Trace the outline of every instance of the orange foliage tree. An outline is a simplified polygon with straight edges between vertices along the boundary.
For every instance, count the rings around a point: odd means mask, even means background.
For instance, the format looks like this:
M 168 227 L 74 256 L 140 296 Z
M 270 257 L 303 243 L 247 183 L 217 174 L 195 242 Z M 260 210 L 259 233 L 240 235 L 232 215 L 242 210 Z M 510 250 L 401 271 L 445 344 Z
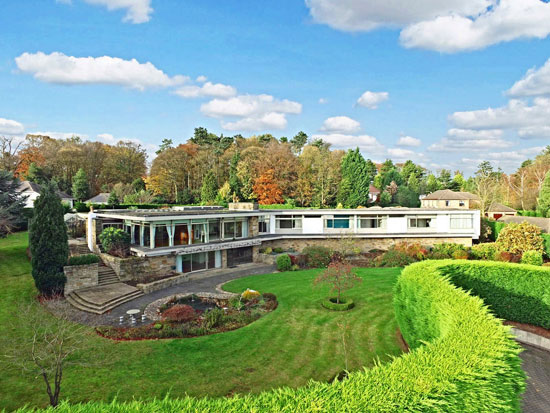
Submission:
M 282 203 L 284 202 L 282 195 L 282 191 L 275 179 L 273 169 L 269 169 L 260 175 L 255 181 L 253 189 L 254 192 L 257 196 L 258 202 L 263 205 L 266 205 Z

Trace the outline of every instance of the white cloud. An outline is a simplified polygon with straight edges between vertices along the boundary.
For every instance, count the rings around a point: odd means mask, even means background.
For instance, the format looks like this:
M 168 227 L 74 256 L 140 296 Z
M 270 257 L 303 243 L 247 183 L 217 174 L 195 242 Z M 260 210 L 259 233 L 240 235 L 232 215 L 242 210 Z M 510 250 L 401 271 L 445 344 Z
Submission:
M 515 151 L 491 152 L 487 153 L 482 157 L 473 158 L 467 157 L 461 159 L 461 162 L 465 165 L 474 165 L 476 166 L 483 161 L 490 161 L 496 168 L 500 167 L 505 171 L 512 171 L 517 169 L 522 162 L 539 154 L 545 147 L 540 146 L 514 150 Z M 475 167 L 471 168 L 475 170 Z
M 503 131 L 499 129 L 485 130 L 457 129 L 449 129 L 446 136 L 440 141 L 429 146 L 428 150 L 433 152 L 452 153 L 465 153 L 492 150 L 496 148 L 510 148 L 514 143 L 503 139 Z
M 533 68 L 528 71 L 523 78 L 516 82 L 507 93 L 509 96 L 516 97 L 524 97 L 533 96 L 550 95 L 550 58 L 541 68 L 537 69 Z
M 400 148 L 391 148 L 387 150 L 389 155 L 394 161 L 403 161 L 411 159 L 417 162 L 419 158 L 423 158 L 425 156 L 421 153 L 419 153 L 412 150 Z
M 16 135 L 21 134 L 24 132 L 24 125 L 17 121 L 3 118 L 0 118 L 0 134 L 12 135 Z
M 369 31 L 382 27 L 401 28 L 400 42 L 406 47 L 416 47 L 445 52 L 454 52 L 479 49 L 498 43 L 521 38 L 545 38 L 550 32 L 550 4 L 540 0 L 417 0 L 412 7 L 409 0 L 305 0 L 314 20 L 344 31 Z
M 389 92 L 377 92 L 365 91 L 357 101 L 358 105 L 366 107 L 370 109 L 377 109 L 378 104 L 389 99 Z
M 550 139 L 550 125 L 546 126 L 532 126 L 523 128 L 518 130 L 518 135 L 523 139 Z M 549 122 L 550 124 L 550 119 Z
M 513 99 L 509 101 L 507 105 L 503 107 L 472 111 L 458 112 L 453 113 L 449 118 L 452 123 L 460 128 L 469 129 L 513 129 L 526 128 L 536 126 L 546 126 L 550 124 L 550 98 L 535 98 L 531 106 L 527 101 Z
M 36 53 L 24 53 L 15 59 L 17 66 L 22 72 L 31 74 L 37 79 L 48 83 L 65 84 L 104 84 L 119 85 L 140 90 L 155 87 L 167 87 L 181 84 L 189 78 L 180 75 L 171 77 L 158 69 L 150 62 L 140 63 L 136 59 L 126 60 L 120 58 L 107 56 L 97 57 L 80 57 L 68 56 L 57 51 L 47 55 L 41 51 Z
M 150 20 L 153 9 L 151 5 L 152 0 L 83 0 L 87 3 L 92 5 L 105 6 L 110 11 L 124 9 L 126 13 L 123 19 L 124 22 L 130 22 L 136 24 L 148 22 Z
M 360 123 L 357 121 L 346 116 L 337 116 L 335 117 L 331 117 L 326 119 L 323 124 L 320 130 L 329 133 L 337 133 L 352 134 L 358 132 L 360 129 Z
M 245 130 L 252 131 L 266 129 L 284 129 L 287 124 L 286 114 L 300 114 L 303 106 L 299 103 L 285 99 L 279 100 L 270 95 L 262 94 L 260 95 L 241 95 L 226 99 L 214 99 L 201 105 L 201 112 L 207 116 L 220 119 L 223 128 L 230 130 Z M 234 118 L 228 120 L 225 118 Z
M 409 147 L 418 147 L 422 144 L 421 140 L 410 136 L 403 136 L 401 137 L 400 137 L 397 143 L 398 146 Z
M 201 75 L 196 78 L 196 82 L 201 83 L 202 83 L 206 82 L 208 78 L 205 76 L 203 75 Z
M 174 94 L 184 98 L 210 97 L 218 97 L 223 98 L 235 96 L 237 92 L 233 86 L 221 84 L 221 83 L 214 84 L 210 82 L 205 82 L 202 86 L 192 85 L 187 86 L 183 86 L 175 90 Z
M 328 103 L 328 99 L 326 98 L 319 98 L 318 103 L 321 104 L 326 104 Z
M 313 139 L 321 139 L 326 142 L 331 143 L 335 149 L 353 149 L 357 147 L 369 157 L 372 155 L 377 156 L 385 156 L 387 152 L 385 146 L 378 141 L 375 137 L 368 135 L 354 135 L 335 133 L 329 134 L 319 134 L 313 135 Z
M 47 136 L 54 139 L 68 139 L 77 136 L 84 140 L 88 139 L 88 135 L 86 134 L 75 132 L 67 132 L 47 131 L 32 131 L 34 132 L 29 132 L 29 134 Z

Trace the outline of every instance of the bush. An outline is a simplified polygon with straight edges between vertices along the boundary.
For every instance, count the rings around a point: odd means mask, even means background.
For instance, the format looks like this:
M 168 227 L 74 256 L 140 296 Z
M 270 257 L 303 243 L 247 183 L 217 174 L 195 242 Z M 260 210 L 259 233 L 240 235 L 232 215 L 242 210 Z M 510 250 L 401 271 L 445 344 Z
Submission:
M 301 254 L 289 254 L 289 256 L 291 260 L 292 265 L 301 268 L 305 267 L 307 264 L 307 258 L 305 255 Z
M 461 244 L 451 243 L 442 243 L 440 244 L 435 244 L 432 248 L 429 255 L 429 259 L 447 259 L 454 258 L 453 254 L 456 254 L 458 256 L 464 256 L 465 252 L 467 258 L 468 251 L 467 247 Z
M 280 271 L 288 271 L 291 269 L 292 265 L 291 260 L 288 254 L 285 254 L 277 256 L 276 260 L 277 268 Z
M 292 265 L 290 270 L 293 271 L 297 271 L 301 268 L 297 265 Z
M 522 224 L 511 223 L 506 226 L 500 233 L 496 242 L 498 250 L 505 251 L 515 254 L 521 254 L 527 251 L 535 251 L 544 252 L 544 241 L 542 237 L 540 228 L 526 222 L 520 223 Z
M 83 255 L 71 256 L 68 261 L 68 265 L 70 266 L 83 265 L 87 265 L 97 263 L 99 262 L 99 258 L 97 255 L 93 254 L 87 254 Z
M 121 229 L 116 228 L 112 227 L 108 227 L 103 230 L 99 236 L 100 241 L 104 249 L 108 254 L 120 257 L 127 257 L 129 254 L 130 239 L 130 235 Z
M 61 272 L 62 273 L 41 273 L 36 275 L 34 279 L 35 285 L 38 290 L 43 295 L 47 297 L 51 297 L 59 295 L 63 293 L 64 286 L 66 282 L 66 278 L 65 274 Z
M 472 246 L 471 251 L 472 258 L 482 260 L 494 260 L 496 252 L 496 243 L 482 243 Z
M 204 313 L 204 326 L 209 329 L 215 328 L 224 324 L 225 316 L 225 312 L 220 308 L 216 307 Z
M 265 254 L 272 254 L 273 251 L 271 247 L 266 247 L 264 251 Z
M 247 301 L 251 301 L 259 298 L 261 294 L 257 291 L 249 289 L 246 289 L 241 295 L 242 300 L 246 302 Z
M 273 252 L 277 254 L 280 254 L 284 252 L 283 248 L 279 247 L 277 247 L 273 249 Z
M 341 298 L 339 303 L 336 302 L 336 297 L 330 297 L 323 300 L 321 304 L 324 308 L 335 311 L 346 311 L 352 309 L 354 306 L 354 300 L 347 298 L 345 299 Z
M 302 253 L 306 256 L 306 261 L 308 266 L 312 268 L 326 268 L 330 263 L 332 258 L 333 252 L 330 248 L 325 247 L 321 246 L 311 246 L 303 249 Z
M 507 224 L 503 222 L 498 221 L 490 220 L 486 218 L 482 218 L 483 222 L 489 226 L 490 230 L 490 234 L 488 234 L 491 241 L 496 241 L 498 238 L 501 231 L 505 228 Z
M 542 266 L 543 262 L 543 260 L 542 253 L 538 251 L 528 251 L 524 252 L 521 259 L 521 263 L 526 264 L 528 264 L 538 266 Z
M 429 251 L 419 243 L 414 243 L 400 242 L 391 248 L 406 254 L 415 261 L 419 261 L 425 259 Z
M 550 257 L 550 234 L 544 233 L 540 235 L 542 235 L 544 241 L 544 245 L 545 253 L 547 257 Z
M 195 310 L 189 305 L 184 305 L 178 304 L 173 306 L 162 312 L 162 318 L 170 322 L 189 322 L 194 320 L 197 318 L 197 314 Z
M 469 257 L 468 251 L 464 250 L 455 250 L 452 254 L 452 258 L 455 259 L 460 259 L 467 260 Z
M 512 263 L 519 263 L 521 260 L 521 255 L 519 254 L 515 254 L 505 251 L 497 251 L 495 255 L 495 261 L 505 262 Z
M 376 259 L 376 265 L 380 267 L 404 267 L 416 261 L 406 253 L 402 251 L 392 248 Z

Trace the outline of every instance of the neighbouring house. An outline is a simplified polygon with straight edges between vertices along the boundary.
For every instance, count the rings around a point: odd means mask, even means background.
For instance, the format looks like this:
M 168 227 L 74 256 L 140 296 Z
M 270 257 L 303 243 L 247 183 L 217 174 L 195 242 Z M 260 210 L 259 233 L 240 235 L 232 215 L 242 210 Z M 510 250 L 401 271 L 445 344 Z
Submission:
M 381 191 L 373 185 L 371 184 L 369 188 L 369 203 L 374 203 L 378 201 L 381 193 Z
M 99 194 L 85 201 L 85 203 L 99 204 L 103 205 L 107 205 L 110 194 L 111 193 L 99 193 Z
M 22 181 L 19 186 L 18 190 L 23 196 L 27 196 L 25 208 L 33 208 L 35 200 L 37 199 L 40 194 L 41 190 L 41 186 L 33 182 L 27 181 Z M 72 209 L 74 202 L 74 198 L 62 191 L 57 191 L 57 195 L 60 197 L 62 202 L 69 204 Z
M 174 271 L 178 273 L 196 272 L 216 268 L 227 268 L 246 263 L 261 262 L 264 254 L 259 253 L 261 247 L 280 248 L 287 251 L 300 251 L 309 246 L 324 246 L 337 249 L 342 236 L 352 237 L 356 247 L 365 252 L 375 249 L 387 249 L 398 241 L 417 242 L 427 246 L 447 242 L 470 246 L 480 233 L 480 211 L 461 208 L 430 209 L 414 208 L 368 208 L 344 210 L 340 209 L 262 210 L 255 208 L 236 207 L 232 204 L 232 209 L 197 207 L 178 207 L 160 210 L 96 210 L 88 214 L 87 229 L 88 249 L 98 253 L 98 235 L 107 227 L 121 228 L 130 235 L 133 264 L 132 271 L 137 271 L 136 259 L 150 272 L 163 273 Z
M 497 202 L 493 202 L 486 211 L 485 216 L 494 220 L 498 220 L 502 217 L 507 216 L 516 216 L 517 212 L 515 209 L 511 208 Z
M 550 218 L 535 217 L 515 216 L 504 216 L 499 219 L 499 222 L 512 223 L 519 223 L 526 222 L 530 224 L 534 225 L 540 228 L 543 233 L 550 233 Z
M 421 208 L 446 208 L 467 209 L 471 209 L 477 207 L 480 199 L 477 195 L 467 192 L 457 192 L 447 189 L 443 190 L 439 190 L 421 198 Z

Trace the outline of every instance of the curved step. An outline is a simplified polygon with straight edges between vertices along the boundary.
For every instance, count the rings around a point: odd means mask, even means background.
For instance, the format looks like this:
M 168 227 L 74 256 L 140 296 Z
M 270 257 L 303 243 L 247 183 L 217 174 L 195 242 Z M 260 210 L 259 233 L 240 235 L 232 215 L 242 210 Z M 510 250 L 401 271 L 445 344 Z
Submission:
M 141 291 L 134 287 L 118 282 L 114 282 L 109 285 L 101 285 L 96 287 L 92 287 L 74 291 L 67 295 L 67 301 L 77 308 L 81 310 L 98 314 L 102 314 L 120 305 L 143 295 Z

